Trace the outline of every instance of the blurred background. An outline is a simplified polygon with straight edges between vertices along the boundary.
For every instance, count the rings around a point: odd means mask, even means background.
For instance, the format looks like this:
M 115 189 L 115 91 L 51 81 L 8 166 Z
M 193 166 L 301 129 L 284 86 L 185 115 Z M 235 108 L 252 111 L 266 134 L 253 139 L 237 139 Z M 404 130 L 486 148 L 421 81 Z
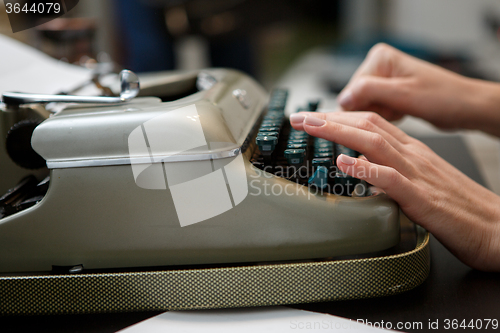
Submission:
M 0 0 L 0 33 L 24 42 L 58 59 L 88 67 L 98 62 L 113 61 L 117 66 L 140 72 L 211 67 L 232 67 L 247 72 L 269 88 L 299 59 L 312 50 L 320 50 L 351 59 L 356 65 L 374 43 L 384 41 L 414 55 L 439 64 L 466 75 L 498 80 L 500 76 L 500 1 L 493 0 L 271 0 L 81 0 L 74 9 L 62 17 L 35 28 L 13 34 L 3 5 Z M 341 89 L 353 69 L 347 64 L 344 73 L 330 83 L 333 90 Z

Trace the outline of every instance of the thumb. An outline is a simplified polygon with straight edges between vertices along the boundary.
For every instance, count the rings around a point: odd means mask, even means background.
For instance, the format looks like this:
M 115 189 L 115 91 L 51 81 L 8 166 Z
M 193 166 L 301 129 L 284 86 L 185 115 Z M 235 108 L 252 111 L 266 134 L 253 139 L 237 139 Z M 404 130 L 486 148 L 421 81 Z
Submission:
M 343 91 L 338 95 L 338 101 L 344 110 L 349 111 L 356 111 L 360 110 L 367 111 L 377 111 L 372 109 L 374 106 L 388 110 L 396 110 L 404 112 L 404 102 L 408 97 L 407 83 L 404 78 L 393 78 L 370 76 L 362 76 L 349 83 Z

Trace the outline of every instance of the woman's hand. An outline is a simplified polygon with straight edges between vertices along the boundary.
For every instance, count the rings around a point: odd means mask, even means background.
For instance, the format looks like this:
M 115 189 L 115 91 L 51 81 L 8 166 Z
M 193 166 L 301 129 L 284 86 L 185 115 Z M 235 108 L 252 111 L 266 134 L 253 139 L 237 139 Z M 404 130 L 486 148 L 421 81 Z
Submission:
M 495 135 L 500 136 L 500 84 L 467 78 L 452 72 L 413 57 L 385 44 L 377 44 L 371 50 L 348 84 L 338 96 L 338 100 L 343 110 L 350 111 L 360 110 L 377 112 L 388 120 L 396 120 L 407 114 L 422 118 L 441 128 L 456 128 L 479 129 Z
M 493 270 L 500 271 L 500 197 L 476 183 L 441 158 L 421 142 L 407 135 L 375 113 L 363 112 L 306 113 L 293 114 L 290 118 L 291 124 L 296 130 L 304 130 L 311 135 L 329 140 L 346 146 L 363 154 L 367 159 L 356 158 L 340 155 L 337 160 L 338 167 L 344 172 L 352 176 L 363 180 L 383 190 L 399 204 L 402 210 L 411 220 L 429 230 L 453 253 L 467 265 L 482 270 Z

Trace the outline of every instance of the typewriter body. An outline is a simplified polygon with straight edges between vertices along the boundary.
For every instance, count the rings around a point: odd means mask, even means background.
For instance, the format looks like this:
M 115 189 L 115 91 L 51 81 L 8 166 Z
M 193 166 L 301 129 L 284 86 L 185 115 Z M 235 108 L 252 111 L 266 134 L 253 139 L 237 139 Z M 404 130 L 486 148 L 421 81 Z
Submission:
M 400 241 L 400 219 L 398 206 L 384 194 L 371 195 L 367 189 L 354 196 L 354 186 L 339 195 L 325 185 L 339 183 L 335 177 L 321 174 L 334 168 L 335 153 L 343 147 L 325 147 L 325 143 L 292 131 L 282 113 L 287 91 L 277 90 L 270 95 L 255 81 L 242 73 L 226 69 L 210 69 L 194 72 L 156 75 L 154 83 L 143 88 L 139 96 L 127 102 L 112 104 L 68 104 L 50 117 L 44 111 L 45 104 L 31 106 L 39 119 L 30 138 L 32 147 L 48 167 L 35 172 L 33 178 L 25 178 L 0 199 L 0 273 L 46 272 L 58 267 L 79 267 L 78 271 L 183 265 L 269 262 L 324 258 L 371 253 L 391 248 Z M 22 107 L 6 105 L 1 111 L 3 122 L 22 111 Z M 303 167 L 306 174 L 301 176 L 295 168 Z M 308 165 L 316 158 L 316 165 Z

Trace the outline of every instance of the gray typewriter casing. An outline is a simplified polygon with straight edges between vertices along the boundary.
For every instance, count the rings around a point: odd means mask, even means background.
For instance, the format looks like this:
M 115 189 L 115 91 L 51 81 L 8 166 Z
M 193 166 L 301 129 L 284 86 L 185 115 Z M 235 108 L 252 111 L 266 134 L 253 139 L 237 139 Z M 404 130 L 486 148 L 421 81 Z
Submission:
M 342 197 L 331 194 L 314 194 L 306 187 L 261 171 L 249 162 L 255 148 L 253 130 L 266 108 L 269 96 L 260 85 L 243 73 L 225 69 L 210 69 L 202 71 L 216 79 L 216 83 L 206 89 L 171 102 L 164 102 L 154 97 L 138 97 L 128 103 L 110 106 L 71 105 L 46 120 L 36 128 L 32 138 L 32 146 L 47 162 L 51 177 L 49 189 L 42 201 L 27 209 L 0 220 L 0 273 L 50 271 L 53 266 L 69 266 L 82 265 L 86 269 L 110 269 L 115 268 L 299 260 L 359 254 L 384 250 L 397 244 L 399 240 L 399 207 L 384 193 L 366 197 Z M 191 181 L 225 167 L 238 158 L 242 159 L 248 192 L 243 196 L 231 191 L 231 180 L 224 174 L 232 208 L 200 222 L 182 226 L 176 208 L 169 181 L 165 182 L 167 189 L 140 187 L 140 175 L 136 178 L 132 167 L 143 164 L 161 170 L 175 169 L 182 182 Z M 193 106 L 199 117 L 192 122 L 201 125 L 207 145 L 184 151 L 167 151 L 175 141 L 162 151 L 143 156 L 131 154 L 129 143 L 131 132 L 162 115 L 176 123 L 179 109 Z M 158 90 L 195 85 L 197 72 L 178 76 L 178 85 L 166 74 L 157 76 L 159 84 L 142 90 L 142 95 L 155 94 Z M 192 205 L 193 212 L 200 212 L 205 196 L 211 196 L 211 191 L 204 189 L 191 197 L 202 199 Z M 268 193 L 273 186 L 287 188 L 293 195 Z M 179 128 L 178 141 L 190 140 L 189 133 Z

